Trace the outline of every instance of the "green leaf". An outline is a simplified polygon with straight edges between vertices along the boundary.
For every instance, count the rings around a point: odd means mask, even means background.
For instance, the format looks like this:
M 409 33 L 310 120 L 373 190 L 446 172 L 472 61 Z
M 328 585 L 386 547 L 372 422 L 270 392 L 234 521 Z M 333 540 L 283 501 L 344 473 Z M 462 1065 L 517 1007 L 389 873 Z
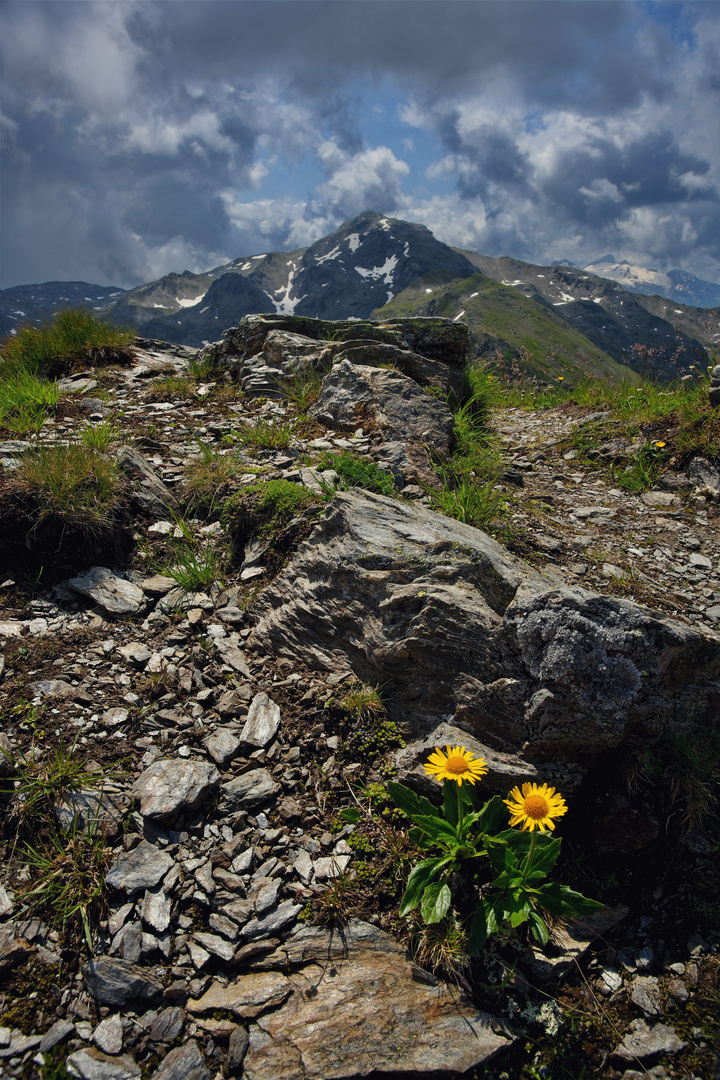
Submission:
M 507 824 L 509 812 L 501 798 L 495 794 L 479 811 L 472 815 L 472 823 L 477 826 L 477 831 L 485 833 L 495 833 L 500 826 Z
M 529 913 L 529 920 L 533 936 L 543 945 L 547 944 L 549 937 L 548 929 L 543 919 L 535 910 L 531 909 Z
M 408 832 L 408 837 L 411 842 L 417 846 L 426 847 L 431 846 L 431 841 L 423 830 L 418 827 L 411 827 Z
M 355 824 L 361 819 L 362 815 L 359 809 L 355 807 L 349 807 L 341 810 L 339 816 L 345 821 L 351 824 Z
M 421 909 L 422 919 L 429 924 L 436 923 L 445 917 L 451 902 L 451 893 L 448 885 L 439 881 L 428 886 L 425 890 L 422 898 Z
M 539 873 L 543 876 L 546 876 L 556 863 L 559 856 L 562 843 L 561 838 L 547 840 L 543 845 L 537 844 L 535 850 L 532 862 L 532 871 Z
M 425 888 L 436 878 L 445 867 L 454 861 L 452 857 L 443 857 L 424 860 L 413 869 L 408 880 L 408 884 L 401 903 L 400 914 L 405 915 L 419 904 Z
M 455 828 L 442 818 L 425 816 L 420 815 L 414 819 L 417 825 L 426 832 L 428 836 L 437 841 L 457 843 L 457 837 Z
M 573 890 L 566 886 L 551 882 L 536 890 L 537 903 L 553 915 L 569 917 L 580 917 L 591 914 L 601 909 L 603 904 L 585 897 L 580 893 Z
M 424 796 L 417 795 L 414 791 L 395 781 L 389 781 L 387 785 L 388 791 L 395 804 L 409 817 L 414 821 L 419 816 L 431 816 L 439 817 L 439 810 Z
M 498 873 L 515 868 L 516 864 L 515 852 L 499 837 L 492 837 L 486 835 L 483 839 L 483 846 L 487 853 L 494 870 Z
M 497 932 L 501 918 L 496 910 L 498 898 L 493 901 L 484 899 L 480 901 L 470 929 L 468 944 L 468 951 L 470 955 L 476 955 L 483 946 L 491 934 Z

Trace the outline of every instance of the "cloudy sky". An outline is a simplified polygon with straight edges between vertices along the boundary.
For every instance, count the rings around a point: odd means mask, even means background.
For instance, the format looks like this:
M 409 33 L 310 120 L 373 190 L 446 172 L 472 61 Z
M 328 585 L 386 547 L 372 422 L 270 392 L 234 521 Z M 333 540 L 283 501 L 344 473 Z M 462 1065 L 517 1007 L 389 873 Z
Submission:
M 425 224 L 446 243 L 540 263 L 566 258 L 583 265 L 607 253 L 661 269 L 679 267 L 720 282 L 720 4 L 550 0 L 221 0 L 5 0 L 0 6 L 2 49 L 2 287 L 59 278 L 131 287 L 171 271 L 204 270 L 244 255 L 306 246 L 366 208 Z

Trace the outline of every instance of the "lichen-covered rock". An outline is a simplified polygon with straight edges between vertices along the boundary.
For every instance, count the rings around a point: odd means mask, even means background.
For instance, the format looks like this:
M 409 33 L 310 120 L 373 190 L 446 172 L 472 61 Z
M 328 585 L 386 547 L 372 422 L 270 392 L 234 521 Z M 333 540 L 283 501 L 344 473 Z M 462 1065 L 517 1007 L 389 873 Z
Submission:
M 720 712 L 720 642 L 627 601 L 565 586 L 559 573 L 541 575 L 478 530 L 429 511 L 375 495 L 337 492 L 309 539 L 257 602 L 258 622 L 250 641 L 258 648 L 329 671 L 352 671 L 365 681 L 383 686 L 391 717 L 399 723 L 409 743 L 440 741 L 444 723 L 470 734 L 491 768 L 486 786 L 506 791 L 508 780 L 541 769 L 543 777 L 574 788 L 594 759 L 619 745 L 640 745 L 659 737 L 673 725 L 704 722 Z
M 215 766 L 205 762 L 174 759 L 161 759 L 149 766 L 136 781 L 131 793 L 139 799 L 143 816 L 153 818 L 171 817 L 182 810 L 194 810 L 220 783 L 220 774 Z

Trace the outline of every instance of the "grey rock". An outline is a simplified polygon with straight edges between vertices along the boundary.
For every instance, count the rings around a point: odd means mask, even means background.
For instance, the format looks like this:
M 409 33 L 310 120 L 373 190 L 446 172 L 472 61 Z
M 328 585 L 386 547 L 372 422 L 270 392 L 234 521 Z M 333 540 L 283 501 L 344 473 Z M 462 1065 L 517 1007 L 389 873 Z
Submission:
M 0 884 L 0 918 L 3 918 L 12 912 L 13 906 L 13 894 L 8 892 L 3 885 Z
M 473 737 L 487 761 L 499 749 L 509 770 L 535 766 L 547 781 L 576 787 L 590 762 L 618 745 L 643 745 L 662 736 L 675 722 L 691 723 L 720 710 L 720 645 L 717 640 L 625 600 L 563 585 L 558 573 L 539 574 L 481 532 L 416 505 L 404 505 L 378 495 L 338 492 L 293 560 L 257 600 L 258 623 L 248 642 L 256 649 L 331 672 L 352 671 L 366 683 L 385 685 L 389 713 L 409 742 L 433 738 L 440 717 Z
M 0 1060 L 9 1058 L 20 1057 L 28 1052 L 37 1048 L 42 1040 L 41 1035 L 34 1035 L 26 1036 L 19 1030 L 15 1029 L 9 1032 L 9 1038 L 5 1045 L 0 1045 Z M 7 1032 L 8 1028 L 0 1029 Z
M 275 797 L 281 790 L 280 785 L 274 781 L 269 771 L 263 768 L 255 768 L 222 785 L 222 807 L 228 812 L 233 812 L 244 809 L 250 809 L 265 804 Z
M 131 803 L 129 795 L 123 790 L 101 789 L 73 790 L 62 793 L 53 800 L 53 810 L 63 830 L 69 832 L 73 830 L 99 835 L 112 839 L 118 835 L 122 828 L 124 818 Z
M 226 639 L 219 638 L 215 640 L 216 647 L 221 654 L 224 662 L 230 666 L 237 672 L 247 678 L 251 677 L 251 673 L 244 654 L 242 650 L 236 645 Z
M 220 774 L 213 764 L 198 761 L 174 759 L 161 759 L 149 766 L 133 785 L 132 794 L 140 800 L 142 816 L 152 818 L 164 818 L 173 816 L 182 810 L 191 810 L 199 806 L 208 795 L 218 787 Z
M 69 584 L 76 592 L 89 597 L 111 615 L 132 615 L 138 613 L 144 602 L 144 594 L 140 588 L 105 567 L 95 566 L 88 571 L 68 580 Z
M 46 1053 L 55 1046 L 67 1039 L 74 1031 L 74 1024 L 66 1019 L 57 1019 L 51 1026 L 42 1037 L 39 1047 L 40 1053 Z
M 118 654 L 128 663 L 140 669 L 144 668 L 153 653 L 146 646 L 139 642 L 131 642 L 118 648 Z
M 170 490 L 163 482 L 147 460 L 142 454 L 128 446 L 121 446 L 115 456 L 119 466 L 132 482 L 134 500 L 143 513 L 154 518 L 166 516 L 168 509 L 178 510 L 177 500 Z
M 281 902 L 278 907 L 264 915 L 252 919 L 243 926 L 242 931 L 243 937 L 250 941 L 261 938 L 269 938 L 283 930 L 293 922 L 302 909 L 302 905 L 296 905 L 290 900 Z
M 155 892 L 145 891 L 140 914 L 143 921 L 159 933 L 163 933 L 170 925 L 172 905 L 171 899 L 162 891 Z
M 509 1042 L 492 1016 L 476 1009 L 456 988 L 430 987 L 413 979 L 413 967 L 394 942 L 386 952 L 347 941 L 345 953 L 333 952 L 333 941 L 342 942 L 342 931 L 325 929 L 325 955 L 319 964 L 310 964 L 289 977 L 295 992 L 279 1008 L 258 1018 L 250 1029 L 249 1046 L 243 1065 L 244 1080 L 300 1080 L 305 1077 L 351 1078 L 380 1073 L 405 1074 L 463 1073 L 486 1061 Z
M 701 457 L 695 457 L 688 468 L 688 479 L 694 483 L 701 492 L 706 492 L 713 497 L 720 495 L 720 471 L 717 466 L 706 459 Z
M 93 1048 L 83 1048 L 69 1055 L 65 1063 L 68 1075 L 79 1080 L 137 1080 L 141 1075 L 141 1069 L 129 1055 L 123 1055 L 119 1057 L 110 1057 Z
M 229 1037 L 228 1056 L 228 1067 L 237 1071 L 243 1063 L 249 1044 L 249 1034 L 246 1028 L 237 1025 Z
M 142 925 L 138 920 L 124 925 L 115 937 L 111 943 L 109 951 L 111 955 L 117 954 L 124 960 L 135 965 L 141 960 L 143 938 Z
M 374 952 L 383 955 L 394 953 L 404 957 L 405 951 L 391 935 L 362 920 L 351 918 L 345 927 L 332 929 L 312 926 L 301 926 L 281 945 L 256 965 L 269 970 L 284 969 L 305 964 L 327 962 L 347 958 L 352 950 L 369 954 Z
M 222 768 L 227 765 L 238 752 L 243 744 L 234 729 L 220 727 L 204 740 L 204 746 L 216 764 Z
M 232 961 L 234 954 L 234 948 L 229 942 L 216 935 L 202 932 L 194 933 L 194 940 L 210 953 L 227 962 Z
M 143 590 L 146 594 L 162 596 L 175 587 L 176 583 L 174 579 L 166 575 L 160 574 L 155 574 L 142 580 L 142 586 Z
M 349 855 L 334 855 L 327 857 L 323 857 L 316 860 L 314 864 L 314 878 L 316 882 L 321 882 L 333 879 L 344 873 L 350 860 Z
M 185 1044 L 170 1051 L 160 1064 L 153 1075 L 153 1080 L 209 1080 L 211 1074 L 205 1063 L 203 1056 L 197 1044 L 193 1039 Z
M 148 1036 L 153 1042 L 161 1042 L 172 1043 L 178 1038 L 182 1031 L 185 1023 L 185 1010 L 176 1006 L 160 1010 L 150 1025 Z
M 269 745 L 277 734 L 281 720 L 280 710 L 276 703 L 270 699 L 266 693 L 262 692 L 254 696 L 250 706 L 247 719 L 240 736 L 242 742 L 255 748 L 263 748 Z
M 120 959 L 100 957 L 85 964 L 82 970 L 83 982 L 88 993 L 95 999 L 103 1004 L 122 1006 L 133 1000 L 154 1001 L 162 997 L 162 982 L 150 969 L 142 968 Z
M 673 1029 L 664 1024 L 659 1023 L 651 1027 L 642 1019 L 637 1019 L 630 1024 L 630 1031 L 613 1053 L 613 1057 L 621 1061 L 633 1062 L 637 1059 L 643 1061 L 661 1053 L 673 1054 L 678 1053 L 685 1047 L 686 1043 L 681 1040 Z
M 68 700 L 74 697 L 76 690 L 71 684 L 63 680 L 43 679 L 28 683 L 27 689 L 35 697 L 48 697 L 61 700 Z
M 156 886 L 174 864 L 172 856 L 144 840 L 134 848 L 119 857 L 105 878 L 107 885 L 131 894 Z
M 107 1017 L 98 1024 L 93 1033 L 93 1042 L 103 1053 L 115 1055 L 122 1053 L 124 1033 L 122 1021 L 119 1015 L 115 1014 Z
M 15 923 L 9 922 L 0 926 L 0 975 L 3 975 L 27 959 L 35 950 L 20 933 Z
M 646 1016 L 658 1016 L 662 1013 L 660 987 L 657 978 L 650 976 L 639 976 L 633 980 L 631 990 L 631 998 L 634 1004 L 638 1006 Z

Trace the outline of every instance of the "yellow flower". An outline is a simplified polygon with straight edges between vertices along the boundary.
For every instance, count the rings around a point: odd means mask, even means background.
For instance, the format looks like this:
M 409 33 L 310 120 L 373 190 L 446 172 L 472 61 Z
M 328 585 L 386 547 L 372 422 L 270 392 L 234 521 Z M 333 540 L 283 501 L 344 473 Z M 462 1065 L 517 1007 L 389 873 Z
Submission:
M 460 746 L 453 748 L 447 745 L 445 755 L 438 747 L 430 757 L 429 762 L 423 765 L 429 776 L 441 783 L 445 780 L 452 780 L 461 786 L 464 781 L 473 784 L 489 770 L 483 758 L 477 758 L 465 748 Z
M 504 800 L 511 813 L 510 825 L 515 826 L 522 823 L 522 831 L 532 831 L 537 827 L 544 833 L 547 827 L 552 831 L 556 828 L 552 819 L 559 817 L 566 813 L 567 807 L 562 796 L 546 784 L 541 785 L 525 783 L 522 787 L 522 795 L 519 787 L 513 788 L 508 799 Z
M 666 443 L 663 441 L 657 441 L 656 440 L 655 445 L 657 448 L 661 448 L 665 447 Z
M 564 381 L 564 377 L 560 376 L 559 378 L 558 376 L 558 381 Z

